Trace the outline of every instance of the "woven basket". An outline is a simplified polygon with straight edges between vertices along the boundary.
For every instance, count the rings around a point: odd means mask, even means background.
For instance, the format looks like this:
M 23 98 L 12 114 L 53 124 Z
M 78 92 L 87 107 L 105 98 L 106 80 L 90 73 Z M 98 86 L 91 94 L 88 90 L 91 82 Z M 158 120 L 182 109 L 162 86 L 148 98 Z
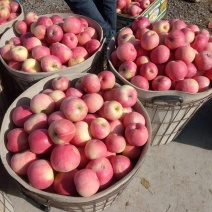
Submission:
M 1 141 L 0 152 L 2 161 L 4 166 L 10 175 L 20 184 L 22 192 L 25 196 L 31 199 L 37 203 L 49 209 L 51 206 L 59 208 L 68 211 L 101 211 L 105 209 L 111 205 L 120 195 L 125 188 L 130 182 L 138 171 L 141 166 L 143 162 L 150 145 L 151 135 L 151 126 L 150 122 L 149 117 L 143 106 L 139 101 L 135 104 L 134 109 L 140 113 L 145 117 L 146 121 L 146 126 L 150 135 L 148 140 L 146 144 L 142 147 L 142 151 L 140 156 L 133 168 L 131 172 L 129 173 L 123 178 L 105 190 L 101 191 L 90 197 L 73 197 L 60 195 L 51 193 L 34 188 L 28 184 L 25 180 L 16 174 L 11 168 L 9 164 L 11 153 L 7 149 L 5 145 L 5 135 L 8 131 L 14 127 L 10 119 L 12 110 L 17 106 L 25 104 L 29 104 L 30 99 L 36 94 L 43 90 L 43 89 L 50 88 L 52 79 L 59 76 L 57 75 L 52 75 L 45 78 L 35 84 L 20 95 L 11 105 L 7 111 L 3 121 L 0 137 Z M 88 73 L 82 73 L 80 74 L 73 74 L 65 75 L 72 81 L 77 79 L 83 76 Z

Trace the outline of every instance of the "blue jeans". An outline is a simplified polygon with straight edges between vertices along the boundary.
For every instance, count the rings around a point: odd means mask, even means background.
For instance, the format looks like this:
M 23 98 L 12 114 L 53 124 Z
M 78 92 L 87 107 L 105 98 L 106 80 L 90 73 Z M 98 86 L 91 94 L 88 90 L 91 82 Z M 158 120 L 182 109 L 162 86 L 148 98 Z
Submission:
M 65 0 L 65 1 L 73 12 L 81 15 L 86 16 L 94 20 L 102 27 L 104 35 L 105 38 L 106 36 L 106 43 L 110 43 L 109 42 L 114 35 L 115 37 L 116 31 L 116 0 Z

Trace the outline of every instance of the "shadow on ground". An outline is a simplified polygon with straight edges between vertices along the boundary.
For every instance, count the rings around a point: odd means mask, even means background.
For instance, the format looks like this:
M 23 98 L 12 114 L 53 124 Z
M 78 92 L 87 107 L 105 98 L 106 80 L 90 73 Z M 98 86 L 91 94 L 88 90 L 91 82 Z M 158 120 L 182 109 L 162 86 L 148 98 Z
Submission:
M 212 99 L 210 99 L 198 110 L 186 125 L 180 134 L 174 140 L 174 142 L 195 146 L 206 149 L 212 150 Z

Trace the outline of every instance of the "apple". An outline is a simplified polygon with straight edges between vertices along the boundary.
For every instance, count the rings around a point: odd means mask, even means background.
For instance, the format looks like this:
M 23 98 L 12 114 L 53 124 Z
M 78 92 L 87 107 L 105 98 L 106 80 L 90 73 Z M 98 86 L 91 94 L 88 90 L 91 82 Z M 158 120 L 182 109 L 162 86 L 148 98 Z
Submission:
M 91 36 L 90 36 L 89 32 L 85 31 L 80 32 L 78 35 L 77 33 L 78 45 L 82 45 L 80 46 L 86 45 L 87 42 L 91 40 Z
M 135 4 L 132 4 L 128 6 L 128 15 L 133 16 L 131 17 L 136 17 L 137 16 L 142 12 L 142 8 L 141 8 L 139 4 L 139 6 Z M 147 1 L 149 0 L 144 0 Z
M 10 49 L 10 55 L 11 59 L 18 62 L 22 62 L 26 60 L 28 57 L 28 52 L 27 48 L 26 48 L 23 46 L 15 46 L 15 47 Z
M 5 45 L 1 47 L 0 52 L 2 58 L 9 61 L 11 60 L 11 54 L 10 50 L 15 47 L 13 44 L 8 44 L 10 43 L 6 44 Z
M 105 142 L 106 146 L 108 150 L 109 151 L 115 153 L 120 153 L 125 149 L 126 145 L 126 141 L 124 137 L 125 136 L 123 136 L 119 134 L 113 133 L 111 133 L 106 137 Z
M 9 6 L 2 4 L 0 6 L 0 21 L 3 21 L 8 19 L 10 15 L 10 6 L 8 5 Z
M 71 57 L 76 58 L 78 56 L 80 56 L 84 58 L 85 60 L 88 59 L 89 55 L 86 49 L 84 48 L 86 47 L 78 46 L 72 49 L 73 56 Z
M 23 152 L 13 154 L 10 160 L 10 165 L 13 171 L 17 174 L 21 176 L 27 175 L 27 172 L 29 165 L 33 162 L 38 158 L 36 154 L 31 152 L 30 150 L 24 150 L 26 151 L 21 151 Z
M 133 61 L 135 60 L 137 56 L 137 52 L 133 44 L 129 43 L 125 42 L 127 43 L 124 43 L 121 45 L 117 47 L 116 52 L 118 59 L 123 62 L 128 61 Z
M 43 93 L 39 93 L 35 95 L 31 98 L 30 103 L 30 108 L 33 113 L 43 113 L 50 114 L 54 111 L 55 107 L 55 104 L 53 100 L 49 95 Z
M 128 34 L 132 34 L 133 36 L 133 32 L 132 29 L 129 27 L 125 27 L 121 29 L 117 34 L 117 41 L 119 39 L 124 35 Z
M 60 111 L 55 111 L 51 113 L 48 117 L 48 125 L 49 125 L 54 121 L 62 119 L 66 119 L 65 115 Z
M 119 180 L 126 176 L 132 169 L 132 163 L 129 158 L 123 155 L 115 155 L 117 156 L 112 156 L 110 160 L 111 164 L 113 168 L 114 177 L 118 180 Z
M 55 105 L 55 110 L 60 108 L 60 106 L 62 102 L 66 97 L 65 93 L 63 91 L 59 90 L 53 90 L 52 92 L 48 94 L 52 99 L 54 101 Z
M 65 91 L 69 88 L 70 88 L 70 81 L 68 77 L 64 76 L 59 76 L 61 77 L 56 77 L 52 80 L 51 84 L 54 90 L 58 90 Z
M 139 70 L 139 74 L 144 77 L 149 81 L 154 79 L 158 74 L 158 70 L 157 66 L 153 63 L 152 62 L 148 62 L 146 63 L 145 63 L 141 65 Z
M 91 74 L 88 74 L 82 77 L 81 82 L 83 89 L 86 93 L 96 93 L 100 90 L 101 86 L 100 81 L 97 75 L 95 74 L 89 73 Z
M 9 3 L 10 7 L 10 12 L 15 13 L 20 13 L 21 8 L 19 3 L 15 1 L 12 1 Z
M 168 62 L 165 68 L 165 72 L 166 74 L 170 79 L 175 81 L 182 80 L 186 77 L 187 73 L 187 67 L 186 63 L 181 60 L 174 60 L 169 62 Z
M 116 8 L 122 10 L 125 6 L 126 8 L 126 3 L 127 5 L 126 0 L 117 0 L 116 3 Z
M 130 125 L 129 123 L 125 129 L 125 137 L 126 141 L 132 145 L 139 146 L 143 146 L 147 141 L 149 137 L 149 134 L 147 129 L 146 126 L 141 123 L 131 123 Z
M 50 55 L 50 50 L 49 48 L 45 46 L 40 45 L 35 47 L 32 49 L 32 57 L 36 60 L 40 62 L 43 57 L 49 55 Z M 39 26 L 41 26 L 40 24 Z
M 51 72 L 56 71 L 61 69 L 62 65 L 62 64 L 59 58 L 54 55 L 47 55 L 43 57 L 42 56 L 41 62 L 41 66 L 43 71 L 46 72 Z
M 72 98 L 67 99 L 68 97 L 62 102 L 60 109 L 63 112 L 67 119 L 73 122 L 82 121 L 86 116 L 88 112 L 88 108 L 86 104 L 81 98 L 73 97 L 69 96 Z
M 198 55 L 197 53 L 194 59 L 194 63 L 198 71 L 205 71 L 211 68 L 212 66 L 212 53 L 207 51 L 201 51 L 203 52 L 199 52 Z
M 135 62 L 138 67 L 138 68 L 143 64 L 149 62 L 150 62 L 150 58 L 147 56 L 141 56 L 137 57 L 137 58 Z
M 89 93 L 82 96 L 83 101 L 86 103 L 86 104 L 88 108 L 88 113 L 96 113 L 102 106 L 104 101 L 101 95 L 97 93 Z
M 171 50 L 173 50 L 181 46 L 184 46 L 186 42 L 185 36 L 183 32 L 180 30 L 177 29 L 175 30 L 170 31 L 165 39 L 165 45 Z
M 124 34 L 118 37 L 117 41 L 118 45 L 119 46 L 124 43 L 128 42 L 134 44 L 134 43 L 136 39 L 134 35 L 130 33 L 128 34 Z
M 85 146 L 85 149 L 84 149 L 86 157 L 91 160 L 97 159 L 98 158 L 105 157 L 107 154 L 107 148 L 104 142 L 100 140 L 96 139 L 92 139 L 88 141 L 87 142 Z
M 163 45 L 160 45 L 158 46 L 151 51 L 150 56 L 151 62 L 155 63 L 156 64 L 160 64 L 165 63 L 169 60 L 170 56 L 170 50 L 167 46 Z
M 191 29 L 194 33 L 198 33 L 200 30 L 200 28 L 195 24 L 188 24 L 187 27 Z
M 126 79 L 129 80 L 134 76 L 137 74 L 137 67 L 136 63 L 135 63 L 131 61 L 126 61 L 124 62 L 119 66 L 118 71 L 121 76 Z
M 194 41 L 195 35 L 195 33 L 189 28 L 187 27 L 180 30 L 184 33 L 185 37 L 185 41 L 189 43 L 192 43 Z
M 63 36 L 63 31 L 61 27 L 57 25 L 52 25 L 46 28 L 46 34 L 45 41 L 50 44 L 54 43 L 59 42 L 62 40 Z
M 100 185 L 100 189 L 104 189 L 108 187 L 111 182 L 113 178 L 113 169 L 111 164 L 109 160 L 105 157 L 100 157 L 102 158 L 99 158 L 92 160 L 87 164 L 86 168 L 93 170 L 96 173 L 99 180 Z
M 11 59 L 8 63 L 8 65 L 9 67 L 14 69 L 17 70 L 21 70 L 22 68 L 22 66 L 23 62 L 19 62 L 12 60 Z
M 114 100 L 115 100 L 119 102 L 120 102 L 123 107 L 131 107 L 136 103 L 138 94 L 137 95 L 137 91 L 130 85 L 123 85 L 119 87 L 114 91 Z
M 182 20 L 177 20 L 172 24 L 171 29 L 172 30 L 180 30 L 187 27 L 187 24 Z
M 89 126 L 87 122 L 83 121 L 79 121 L 79 122 L 74 123 L 76 131 L 74 136 L 71 141 L 71 145 L 72 144 L 78 147 L 81 146 L 85 146 L 88 141 L 91 140 L 91 135 L 89 130 Z
M 25 15 L 24 20 L 27 24 L 29 27 L 33 22 L 37 22 L 38 18 L 38 16 L 35 12 L 31 11 L 26 14 Z
M 202 51 L 207 51 L 212 53 L 212 41 L 208 42 L 208 43 L 204 50 Z
M 32 27 L 34 23 L 35 25 L 35 26 L 33 30 L 31 30 L 35 37 L 36 37 L 40 40 L 45 40 L 46 36 L 46 30 L 47 32 L 46 28 L 47 30 L 46 26 L 42 25 L 37 25 L 37 23 L 35 22 L 32 24 L 31 25 Z
M 101 117 L 97 117 L 97 118 L 92 121 L 91 120 L 90 127 L 90 131 L 92 136 L 97 139 L 103 139 L 107 137 L 109 135 L 110 131 L 110 125 L 109 123 L 105 118 Z
M 189 78 L 187 79 L 181 80 L 177 82 L 176 81 L 175 90 L 186 92 L 195 94 L 196 93 L 199 91 L 199 86 L 196 80 L 192 79 L 193 78 Z
M 75 34 L 79 34 L 82 31 L 83 27 L 82 23 L 79 18 L 78 18 L 74 16 L 69 16 L 65 18 L 64 21 L 63 25 L 62 26 L 64 31 L 67 32 L 71 32 Z
M 143 34 L 141 41 L 141 45 L 143 49 L 148 50 L 148 51 L 153 49 L 159 45 L 159 36 L 155 31 L 151 30 L 147 31 Z
M 105 90 L 112 89 L 115 85 L 116 80 L 115 76 L 111 71 L 107 70 L 104 70 L 99 73 L 97 75 L 100 81 L 100 88 L 101 90 Z
M 33 48 L 37 46 L 42 45 L 41 41 L 36 37 L 35 36 L 32 36 L 28 37 L 22 41 L 24 47 L 30 52 L 31 52 Z
M 197 52 L 196 51 L 196 50 L 189 46 L 182 46 L 178 48 L 175 51 L 174 55 L 177 60 L 181 60 L 188 63 L 194 62 L 193 61 L 195 57 Z
M 28 179 L 31 186 L 38 189 L 45 189 L 49 187 L 53 184 L 54 180 L 54 172 L 49 162 L 49 161 L 43 159 L 39 159 L 33 162 L 32 162 L 28 168 L 27 173 Z
M 85 61 L 84 57 L 80 56 L 76 56 L 75 58 L 71 58 L 68 62 L 68 67 L 74 66 Z
M 26 133 L 30 134 L 33 131 L 37 129 L 47 129 L 48 125 L 47 116 L 45 113 L 37 113 L 32 115 L 24 122 L 24 126 L 23 127 Z
M 76 196 L 77 194 L 76 188 L 74 182 L 74 178 L 75 174 L 79 171 L 76 169 L 73 170 L 69 172 L 60 172 L 55 175 L 54 182 L 54 189 L 58 195 L 59 194 L 69 196 Z
M 80 90 L 73 87 L 68 88 L 65 92 L 67 98 L 69 96 L 77 97 L 81 98 L 83 96 L 83 92 Z
M 74 136 L 76 131 L 75 125 L 70 121 L 66 119 L 57 119 L 50 124 L 48 128 L 48 132 L 51 139 L 54 143 L 60 145 L 64 144 L 68 144 Z M 64 127 L 61 127 L 62 126 Z
M 132 28 L 133 32 L 136 32 L 138 28 L 148 28 L 150 25 L 150 20 L 144 16 L 141 16 L 139 17 L 132 22 Z
M 121 120 L 119 119 L 114 120 L 109 122 L 110 126 L 110 133 L 114 133 L 116 134 L 123 135 L 124 133 L 124 126 Z M 123 117 L 123 113 L 122 111 L 122 115 Z
M 210 80 L 205 76 L 197 76 L 192 79 L 196 80 L 199 86 L 199 88 L 198 92 L 202 92 L 208 90 L 210 87 Z
M 50 17 L 49 17 L 45 15 L 41 16 L 37 19 L 37 25 L 43 25 L 47 27 L 45 28 L 47 28 L 52 25 L 53 25 L 53 23 Z
M 63 23 L 63 19 L 60 15 L 54 14 L 55 15 L 51 15 L 50 18 L 52 20 L 53 24 L 57 24 L 60 25 L 58 24 Z
M 143 10 L 147 9 L 150 5 L 151 4 L 150 0 L 144 0 L 140 1 L 140 6 Z
M 16 32 L 20 35 L 25 34 L 27 32 L 28 28 L 28 27 L 25 21 L 21 20 L 19 20 L 14 23 L 14 28 Z
M 51 54 L 57 56 L 60 60 L 62 64 L 66 64 L 69 61 L 73 54 L 72 53 L 71 49 L 65 45 L 61 43 L 57 42 L 58 43 L 53 43 L 51 46 Z M 52 26 L 54 26 L 53 24 Z
M 79 20 L 81 21 L 82 25 L 82 30 L 84 30 L 89 26 L 88 22 L 85 18 L 81 18 L 80 16 Z
M 199 33 L 195 36 L 193 43 L 192 41 L 191 46 L 191 47 L 197 50 L 198 52 L 203 51 L 206 47 L 208 43 L 208 37 L 206 35 Z
M 159 34 L 160 33 L 169 32 L 170 28 L 170 24 L 168 20 L 165 20 L 162 19 L 158 20 L 152 23 L 152 30 L 153 30 Z
M 16 46 L 21 45 L 21 42 L 20 37 L 16 36 L 12 37 L 6 42 L 6 44 L 10 44 Z
M 144 77 L 139 75 L 135 75 L 137 76 L 132 77 L 130 81 L 130 83 L 131 83 L 135 86 L 137 87 L 145 90 L 149 90 L 149 84 L 148 80 Z
M 73 170 L 77 168 L 80 162 L 80 154 L 78 150 L 74 145 L 68 144 L 65 144 L 61 145 L 56 145 L 53 149 L 50 156 L 50 161 L 51 165 L 55 171 L 60 172 L 68 172 Z
M 170 89 L 172 84 L 171 79 L 166 76 L 160 75 L 157 76 L 153 79 L 151 83 L 152 87 L 152 90 L 159 91 L 165 91 Z
M 28 136 L 28 135 L 24 130 L 23 128 L 12 128 L 6 135 L 7 140 L 6 144 L 6 148 L 11 152 L 14 153 L 21 152 L 25 150 L 29 149 Z
M 103 112 L 104 118 L 105 118 L 110 121 L 113 121 L 118 119 L 122 117 L 123 111 L 122 113 L 123 108 L 121 104 L 118 101 L 114 100 L 110 100 L 112 101 L 108 101 L 104 103 L 103 108 Z
M 210 80 L 212 80 L 212 68 L 210 68 L 210 69 L 205 71 L 204 73 L 204 77 L 205 76 Z
M 90 26 L 89 26 L 83 30 L 89 32 L 90 35 L 92 39 L 97 39 L 98 41 L 99 37 L 98 33 L 96 29 Z
M 37 129 L 29 134 L 28 140 L 29 144 L 28 142 L 31 152 L 32 152 L 36 154 L 43 154 L 51 150 L 53 143 L 50 138 L 48 134 L 48 130 L 46 129 Z
M 85 47 L 89 55 L 93 55 L 96 51 L 97 53 L 97 51 L 101 45 L 100 41 L 96 39 L 90 39 L 87 43 L 86 41 Z
M 139 158 L 139 155 L 140 157 L 142 151 L 141 148 L 133 145 L 131 145 L 127 143 L 125 148 L 122 153 L 122 155 L 126 156 L 127 157 L 131 160 L 133 160 Z
M 100 185 L 99 178 L 98 180 L 97 174 L 91 169 L 85 168 L 80 170 L 75 174 L 74 178 L 74 182 L 76 187 L 76 189 L 80 196 L 87 197 L 94 195 L 99 189 Z
M 121 65 L 122 61 L 120 60 L 119 59 L 117 56 L 116 50 L 112 52 L 110 58 L 111 62 L 115 69 L 116 68 L 117 68 Z
M 78 44 L 78 40 L 77 35 L 73 34 L 75 33 L 68 32 L 70 33 L 64 33 L 62 38 L 61 42 L 71 49 L 75 48 L 75 46 L 76 48 Z
M 144 116 L 141 114 L 135 111 L 133 111 L 128 113 L 124 116 L 123 120 L 123 124 L 125 128 L 130 124 L 135 123 L 140 123 L 144 125 L 145 125 L 146 122 Z
M 11 118 L 13 123 L 18 127 L 23 127 L 26 120 L 33 115 L 33 113 L 30 108 L 30 106 L 26 105 L 21 105 L 19 106 L 18 106 L 13 109 Z
M 34 73 L 41 72 L 42 70 L 39 62 L 36 60 L 32 58 L 29 58 L 25 60 L 22 65 L 22 71 L 30 73 Z
M 191 78 L 195 76 L 197 72 L 197 69 L 195 65 L 193 64 L 195 63 L 190 63 L 186 62 L 187 68 L 187 74 L 185 78 Z

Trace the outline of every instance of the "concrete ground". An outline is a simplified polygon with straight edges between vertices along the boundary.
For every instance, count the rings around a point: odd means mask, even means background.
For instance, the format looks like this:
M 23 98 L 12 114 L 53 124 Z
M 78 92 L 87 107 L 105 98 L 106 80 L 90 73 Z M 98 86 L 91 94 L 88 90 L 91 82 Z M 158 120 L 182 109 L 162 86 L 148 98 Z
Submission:
M 212 162 L 212 133 L 211 129 L 212 123 L 212 109 L 211 111 L 212 100 L 209 100 L 193 117 L 178 137 L 172 142 L 166 145 L 151 147 L 141 168 L 136 176 L 130 183 L 118 199 L 114 202 L 112 206 L 106 209 L 105 212 L 114 212 L 118 211 L 135 212 L 212 212 Z M 21 194 L 18 186 L 14 179 L 11 178 L 4 169 L 4 167 L 1 167 L 0 180 L 1 189 L 6 192 L 10 198 L 14 206 L 15 212 L 36 212 L 41 211 L 31 202 L 23 198 Z M 51 208 L 51 212 L 60 212 L 61 210 L 55 208 Z M 141 182 L 149 182 L 148 188 Z
M 166 145 L 151 147 L 141 168 L 134 179 L 130 183 L 118 199 L 114 202 L 112 206 L 105 210 L 105 212 L 114 212 L 118 211 L 135 212 L 212 212 L 212 206 L 212 155 L 211 151 L 212 147 L 212 109 L 211 111 L 212 100 L 210 100 L 200 109 L 186 126 L 179 136 L 172 142 Z M 37 212 L 42 211 L 35 205 L 26 199 L 21 195 L 19 186 L 15 180 L 8 175 L 0 162 L 0 188 L 7 193 L 13 204 L 15 212 Z M 31 1 L 23 1 L 22 2 L 27 12 L 32 10 L 41 14 L 55 12 L 62 12 L 67 9 L 66 5 L 61 0 Z M 63 210 L 51 208 L 51 212 L 58 212 Z M 149 186 L 145 188 L 142 182 L 146 182 Z

